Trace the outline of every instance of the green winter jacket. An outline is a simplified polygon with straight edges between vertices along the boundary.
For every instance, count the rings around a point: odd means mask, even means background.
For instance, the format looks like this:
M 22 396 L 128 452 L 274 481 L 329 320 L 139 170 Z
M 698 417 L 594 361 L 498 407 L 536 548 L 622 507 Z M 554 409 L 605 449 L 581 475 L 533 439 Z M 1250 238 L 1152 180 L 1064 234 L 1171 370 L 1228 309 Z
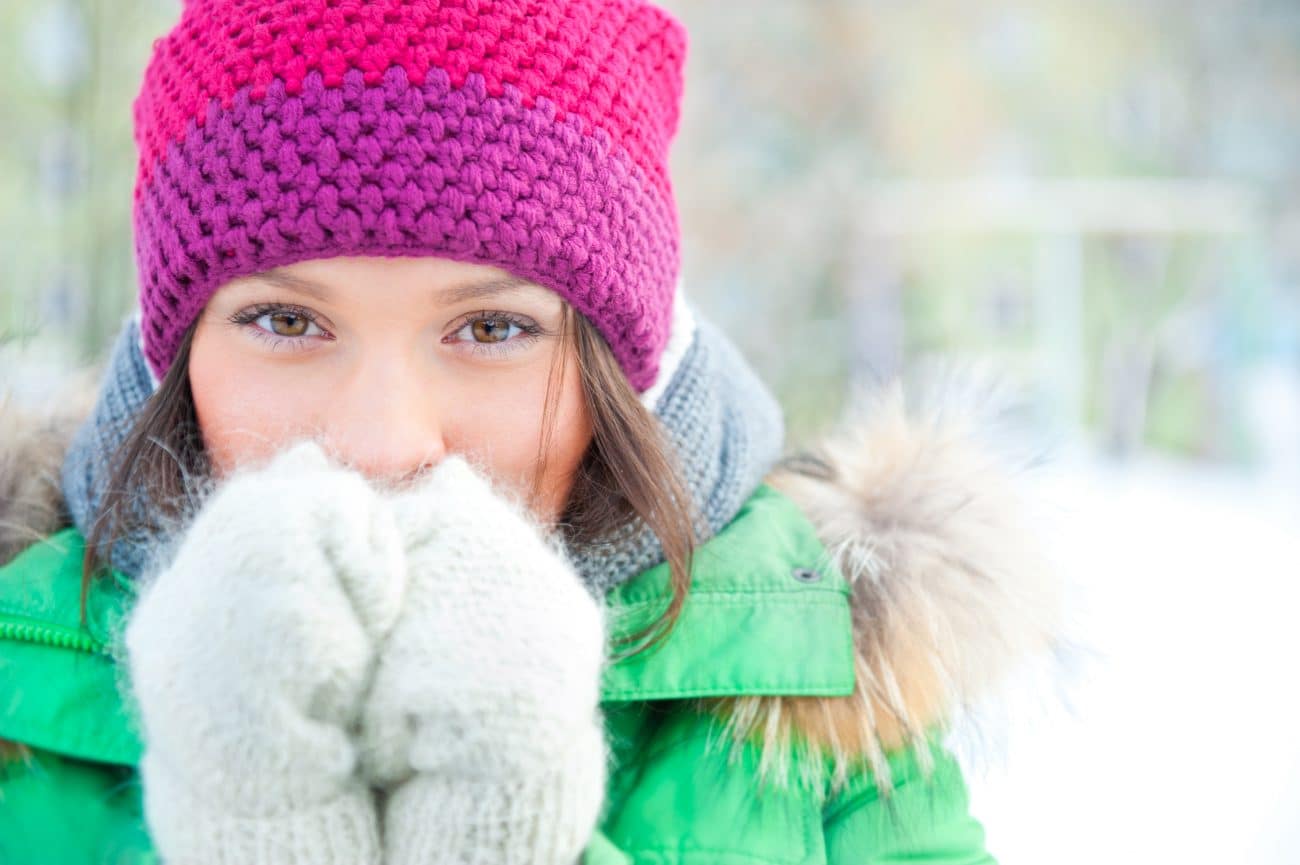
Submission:
M 700 699 L 766 695 L 845 698 L 855 689 L 855 652 L 849 587 L 799 506 L 768 484 L 761 486 L 727 527 L 697 551 L 692 589 L 674 633 L 661 648 L 608 666 L 601 695 L 613 757 L 605 813 L 583 859 L 592 865 L 623 863 L 939 863 L 988 863 L 981 826 L 970 815 L 962 776 L 951 756 L 931 737 L 932 771 L 923 774 L 915 748 L 888 753 L 892 790 L 886 797 L 865 767 L 832 792 L 829 780 L 758 787 L 761 742 L 721 740 L 721 716 Z M 0 570 L 0 738 L 26 744 L 30 754 L 0 768 L 0 862 L 51 864 L 155 862 L 142 816 L 137 763 L 142 747 L 128 707 L 119 696 L 118 671 L 108 646 L 133 597 L 126 579 L 99 580 L 89 598 L 87 628 L 79 627 L 80 569 L 84 542 L 75 529 L 65 529 L 28 548 Z M 606 599 L 614 636 L 628 632 L 655 616 L 667 595 L 668 573 L 663 564 L 612 590 Z

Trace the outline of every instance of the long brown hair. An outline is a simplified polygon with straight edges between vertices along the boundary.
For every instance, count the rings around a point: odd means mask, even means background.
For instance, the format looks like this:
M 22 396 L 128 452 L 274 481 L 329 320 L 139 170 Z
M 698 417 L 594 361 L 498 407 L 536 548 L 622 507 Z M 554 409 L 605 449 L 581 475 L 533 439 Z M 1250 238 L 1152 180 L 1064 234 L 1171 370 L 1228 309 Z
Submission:
M 641 521 L 658 538 L 670 572 L 671 597 L 663 612 L 647 625 L 620 639 L 618 644 L 634 646 L 628 656 L 650 648 L 667 637 L 675 625 L 690 586 L 690 571 L 699 523 L 674 453 L 657 418 L 643 406 L 598 329 L 566 302 L 556 351 L 548 382 L 532 497 L 536 498 L 549 454 L 558 399 L 557 383 L 563 381 L 569 356 L 568 345 L 573 345 L 593 437 L 576 471 L 574 482 L 556 526 L 571 546 L 595 543 L 618 532 L 632 521 Z M 118 540 L 132 533 L 145 534 L 179 522 L 196 503 L 194 479 L 207 478 L 209 467 L 198 424 L 188 372 L 189 351 L 196 325 L 191 324 L 165 377 L 136 420 L 126 439 L 111 459 L 108 484 L 96 518 L 88 534 L 82 577 L 82 617 L 84 623 L 89 586 L 110 567 L 110 551 Z M 138 508 L 133 497 L 139 493 L 146 498 Z

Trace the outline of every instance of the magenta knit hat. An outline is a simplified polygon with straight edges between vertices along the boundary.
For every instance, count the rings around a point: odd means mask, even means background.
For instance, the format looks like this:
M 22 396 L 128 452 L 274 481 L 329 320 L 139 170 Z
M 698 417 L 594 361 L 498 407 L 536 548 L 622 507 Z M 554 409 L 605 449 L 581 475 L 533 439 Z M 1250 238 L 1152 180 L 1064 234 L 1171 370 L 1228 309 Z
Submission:
M 634 0 L 188 0 L 178 24 L 156 43 L 134 111 L 139 164 L 133 203 L 145 356 L 159 379 L 167 372 L 184 333 L 217 288 L 232 278 L 300 260 L 345 255 L 432 255 L 497 266 L 555 290 L 600 329 L 634 388 L 643 392 L 654 382 L 665 345 L 680 264 L 680 236 L 666 160 L 679 117 L 686 35 L 681 25 L 661 9 Z

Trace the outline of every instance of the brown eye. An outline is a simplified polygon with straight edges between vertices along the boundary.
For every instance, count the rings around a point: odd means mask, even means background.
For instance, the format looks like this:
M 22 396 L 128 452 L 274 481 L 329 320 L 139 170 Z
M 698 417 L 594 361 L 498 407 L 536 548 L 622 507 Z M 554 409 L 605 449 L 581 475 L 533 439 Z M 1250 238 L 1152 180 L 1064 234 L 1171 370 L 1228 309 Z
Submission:
M 464 349 L 476 355 L 489 354 L 503 354 L 527 347 L 546 333 L 540 326 L 530 320 L 510 313 L 494 311 L 481 311 L 463 319 L 457 330 L 443 338 L 444 343 L 462 343 Z
M 289 312 L 282 312 L 270 315 L 271 329 L 276 335 L 288 337 L 300 336 L 305 333 L 310 322 L 304 316 Z
M 512 322 L 503 319 L 481 318 L 474 321 L 472 327 L 472 331 L 475 338 L 478 342 L 495 343 L 504 342 L 508 338 Z
M 240 311 L 229 317 L 230 322 L 248 331 L 250 336 L 267 341 L 277 347 L 306 347 L 309 342 L 314 342 L 313 337 L 331 338 L 329 334 L 319 325 L 309 309 L 277 303 L 261 303 Z

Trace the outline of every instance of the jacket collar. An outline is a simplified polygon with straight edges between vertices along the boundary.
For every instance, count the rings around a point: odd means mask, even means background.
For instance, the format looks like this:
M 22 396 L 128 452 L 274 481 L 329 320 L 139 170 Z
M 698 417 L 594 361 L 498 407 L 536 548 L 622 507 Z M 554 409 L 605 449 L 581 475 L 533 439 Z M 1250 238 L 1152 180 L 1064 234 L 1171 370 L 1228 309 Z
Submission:
M 819 540 L 812 525 L 791 499 L 765 484 L 750 497 L 730 524 L 696 551 L 691 569 L 692 584 L 675 628 L 660 647 L 607 666 L 602 692 L 605 702 L 749 694 L 844 695 L 852 693 L 854 678 L 849 586 Z M 612 634 L 619 638 L 653 622 L 669 600 L 669 568 L 664 562 L 607 594 Z

